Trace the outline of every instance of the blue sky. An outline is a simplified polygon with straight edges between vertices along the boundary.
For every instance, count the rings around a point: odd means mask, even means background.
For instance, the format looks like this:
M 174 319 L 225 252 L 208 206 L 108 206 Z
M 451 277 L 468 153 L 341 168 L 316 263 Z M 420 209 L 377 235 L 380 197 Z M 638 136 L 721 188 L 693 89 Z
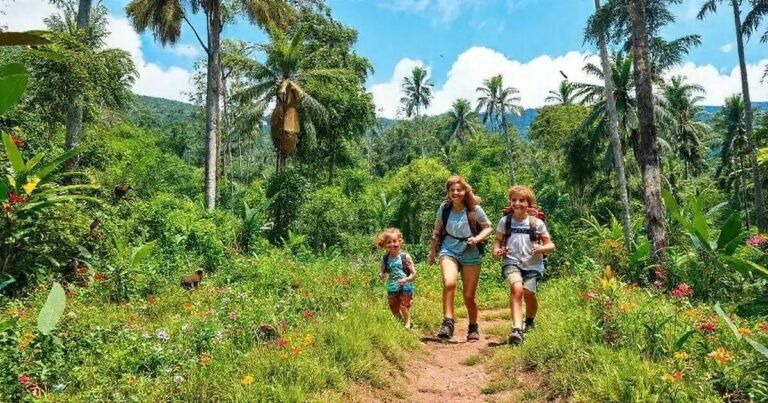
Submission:
M 326 0 L 335 18 L 359 31 L 359 41 L 355 49 L 373 63 L 375 70 L 368 83 L 382 115 L 392 115 L 397 104 L 399 81 L 415 65 L 426 66 L 436 87 L 434 113 L 443 111 L 459 96 L 470 98 L 483 77 L 501 73 L 509 84 L 520 88 L 524 106 L 540 106 L 547 90 L 555 88 L 560 80 L 558 71 L 563 70 L 575 80 L 590 80 L 579 71 L 592 47 L 582 43 L 582 32 L 587 18 L 593 12 L 594 0 Z M 729 7 L 721 6 L 718 14 L 711 15 L 704 21 L 695 20 L 695 15 L 703 0 L 685 0 L 673 9 L 678 21 L 663 32 L 669 38 L 692 33 L 701 34 L 703 44 L 692 51 L 686 63 L 669 74 L 683 74 L 708 88 L 708 103 L 720 103 L 724 97 L 737 90 L 737 57 L 734 44 L 734 29 Z M 139 36 L 131 32 L 124 15 L 125 0 L 106 0 L 115 32 L 108 44 L 137 53 L 134 60 L 150 68 L 137 91 L 178 99 L 181 82 L 201 53 L 192 31 L 185 27 L 179 45 L 163 49 L 148 32 Z M 746 47 L 747 62 L 751 64 L 750 81 L 754 81 L 753 98 L 768 101 L 768 86 L 759 83 L 762 61 L 768 59 L 768 46 L 753 38 Z M 6 6 L 10 27 L 22 20 L 42 19 L 31 10 L 40 8 L 38 15 L 51 11 L 35 3 L 48 3 L 43 0 L 16 0 Z M 264 36 L 256 27 L 241 22 L 225 28 L 224 37 L 263 42 Z M 204 20 L 200 16 L 193 18 L 199 32 L 204 35 Z

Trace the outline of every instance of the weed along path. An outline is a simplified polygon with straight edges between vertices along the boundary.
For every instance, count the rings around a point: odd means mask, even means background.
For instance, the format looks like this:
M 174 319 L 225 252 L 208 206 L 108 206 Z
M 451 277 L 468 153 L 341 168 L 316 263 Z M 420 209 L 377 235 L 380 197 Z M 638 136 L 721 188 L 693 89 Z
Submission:
M 509 326 L 509 309 L 498 309 L 496 310 L 480 310 L 480 320 L 481 340 L 473 342 L 466 342 L 468 322 L 466 318 L 456 320 L 454 340 L 449 343 L 440 342 L 429 337 L 422 338 L 425 348 L 425 354 L 419 355 L 407 364 L 405 388 L 405 400 L 416 402 L 499 402 L 516 401 L 515 396 L 519 394 L 519 390 L 497 390 L 499 383 L 494 379 L 486 365 L 488 359 L 492 354 L 491 348 L 504 348 L 505 338 L 487 333 L 488 329 Z M 518 379 L 515 383 L 521 388 L 526 388 L 525 379 Z

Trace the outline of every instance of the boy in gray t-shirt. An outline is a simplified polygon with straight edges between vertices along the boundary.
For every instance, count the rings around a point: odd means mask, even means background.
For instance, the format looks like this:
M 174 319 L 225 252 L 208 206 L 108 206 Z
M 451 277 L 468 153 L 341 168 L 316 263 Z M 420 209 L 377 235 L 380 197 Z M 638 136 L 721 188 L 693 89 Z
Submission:
M 502 259 L 502 277 L 510 283 L 510 308 L 512 312 L 513 327 L 509 337 L 509 344 L 520 344 L 524 338 L 522 330 L 522 302 L 525 298 L 526 308 L 526 330 L 532 329 L 538 306 L 535 294 L 537 290 L 537 282 L 544 270 L 543 255 L 553 252 L 555 247 L 543 221 L 533 216 L 529 216 L 529 209 L 535 205 L 535 197 L 531 189 L 523 186 L 514 186 L 508 190 L 510 205 L 505 211 L 505 215 L 499 222 L 493 247 L 494 258 Z

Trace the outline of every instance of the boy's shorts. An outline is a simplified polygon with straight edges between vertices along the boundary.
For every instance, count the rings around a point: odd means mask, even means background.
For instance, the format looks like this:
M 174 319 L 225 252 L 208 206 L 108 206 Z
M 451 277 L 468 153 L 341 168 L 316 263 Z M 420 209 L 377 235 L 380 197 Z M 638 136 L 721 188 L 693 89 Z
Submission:
M 517 265 L 506 265 L 502 267 L 502 278 L 507 281 L 512 285 L 518 283 L 522 283 L 524 288 L 533 293 L 537 293 L 537 285 L 538 281 L 541 277 L 541 273 L 535 270 L 521 270 Z
M 410 308 L 412 302 L 413 296 L 413 290 L 401 290 L 396 292 L 388 292 L 387 297 L 388 303 L 390 307 L 399 307 Z

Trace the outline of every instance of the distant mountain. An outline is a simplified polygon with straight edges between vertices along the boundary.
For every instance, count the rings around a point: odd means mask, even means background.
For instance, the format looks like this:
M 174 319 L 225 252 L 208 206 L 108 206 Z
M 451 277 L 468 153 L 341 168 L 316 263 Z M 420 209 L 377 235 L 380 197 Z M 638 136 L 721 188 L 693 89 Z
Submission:
M 177 122 L 190 120 L 194 113 L 199 109 L 195 105 L 168 99 L 137 95 L 136 102 L 128 113 L 128 120 L 141 127 L 152 128 L 163 128 Z

